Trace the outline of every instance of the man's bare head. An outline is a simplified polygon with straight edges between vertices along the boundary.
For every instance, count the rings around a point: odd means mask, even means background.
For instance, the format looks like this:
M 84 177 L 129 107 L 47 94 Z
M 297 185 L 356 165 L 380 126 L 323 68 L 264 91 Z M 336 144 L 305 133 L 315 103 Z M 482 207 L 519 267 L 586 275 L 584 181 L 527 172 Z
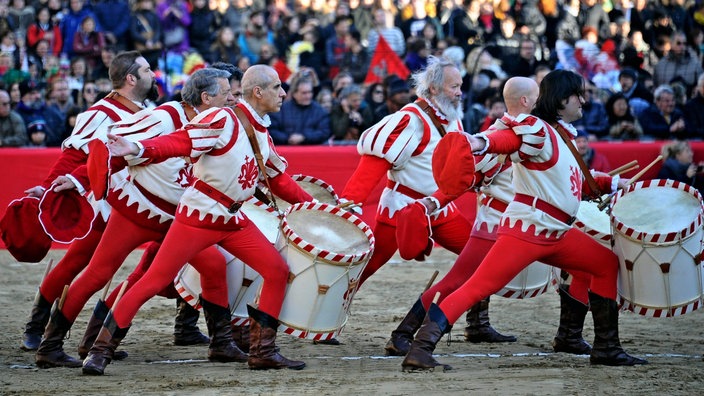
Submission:
M 515 117 L 522 113 L 529 114 L 532 110 L 538 97 L 539 92 L 539 88 L 537 84 L 533 79 L 524 77 L 513 77 L 506 81 L 503 92 L 504 100 L 506 105 L 508 114 Z
M 258 114 L 263 117 L 266 113 L 278 112 L 286 95 L 277 73 L 272 67 L 265 65 L 253 65 L 246 70 L 241 81 L 243 96 L 244 100 L 253 107 Z

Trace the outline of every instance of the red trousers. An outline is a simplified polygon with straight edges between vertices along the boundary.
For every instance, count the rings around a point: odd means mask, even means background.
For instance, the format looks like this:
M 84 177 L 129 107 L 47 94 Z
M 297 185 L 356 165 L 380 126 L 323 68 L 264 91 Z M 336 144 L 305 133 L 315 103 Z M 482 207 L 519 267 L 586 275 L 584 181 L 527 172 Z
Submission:
M 374 228 L 373 233 L 375 237 L 375 249 L 369 261 L 365 267 L 360 278 L 360 286 L 379 269 L 389 261 L 399 248 L 396 239 L 396 227 L 385 223 L 377 222 Z M 439 225 L 432 225 L 433 238 L 435 242 L 458 255 L 463 249 L 469 238 L 472 225 L 462 215 L 458 215 L 453 218 Z
M 254 224 L 250 222 L 240 230 L 232 231 L 225 231 L 194 227 L 181 223 L 177 219 L 172 224 L 152 264 L 142 278 L 131 288 L 127 291 L 113 309 L 113 316 L 119 327 L 127 327 L 143 304 L 174 280 L 179 270 L 188 262 L 203 276 L 213 272 L 222 273 L 221 279 L 226 280 L 224 257 L 213 246 L 217 244 L 250 266 L 262 276 L 263 280 L 262 290 L 258 309 L 278 319 L 284 297 L 289 268 L 281 255 Z M 203 257 L 196 259 L 196 255 L 203 256 L 203 249 L 210 247 L 220 256 L 220 260 L 208 260 Z M 221 293 L 227 307 L 227 285 Z
M 618 268 L 618 258 L 614 253 L 583 232 L 576 229 L 571 229 L 565 233 L 561 240 L 553 243 L 539 244 L 528 242 L 506 234 L 501 234 L 472 276 L 441 302 L 440 307 L 450 323 L 457 321 L 465 311 L 486 297 L 497 292 L 526 267 L 536 261 L 561 268 L 573 275 L 574 280 L 569 292 L 585 304 L 588 300 L 580 289 L 587 284 L 592 292 L 606 298 L 615 299 Z M 426 301 L 433 296 L 424 296 Z M 425 294 L 430 295 L 432 289 Z M 453 268 L 446 278 L 453 272 Z
M 70 285 L 62 311 L 68 320 L 74 321 L 86 303 L 93 295 L 107 284 L 121 266 L 129 254 L 143 244 L 149 242 L 163 240 L 164 232 L 142 227 L 113 210 L 102 238 L 95 251 L 94 255 L 85 271 Z M 213 276 L 208 281 L 210 288 L 203 290 L 203 297 L 218 305 L 227 307 L 227 287 L 224 265 L 224 259 L 214 246 L 213 250 L 221 257 L 222 264 L 222 275 L 214 272 L 202 276 L 207 277 Z M 134 274 L 131 278 L 140 277 L 145 263 L 143 261 Z M 134 286 L 135 282 L 128 282 L 128 289 Z

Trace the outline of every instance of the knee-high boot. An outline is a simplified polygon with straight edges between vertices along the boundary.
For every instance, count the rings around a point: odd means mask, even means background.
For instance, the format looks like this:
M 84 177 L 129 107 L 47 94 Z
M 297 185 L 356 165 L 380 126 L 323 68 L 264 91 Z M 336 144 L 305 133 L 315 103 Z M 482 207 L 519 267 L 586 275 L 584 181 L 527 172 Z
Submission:
M 480 343 L 484 342 L 489 343 L 516 342 L 517 338 L 515 336 L 499 334 L 490 324 L 488 311 L 489 303 L 489 296 L 487 298 L 474 305 L 467 313 L 466 317 L 467 325 L 464 332 L 464 336 L 466 341 L 474 343 Z
M 250 352 L 249 351 L 250 333 L 250 324 L 243 325 L 239 325 L 231 324 L 231 330 L 232 338 L 240 350 L 246 353 Z
M 182 346 L 208 344 L 210 341 L 208 337 L 199 330 L 197 323 L 199 316 L 199 311 L 194 308 L 182 298 L 179 295 L 176 300 L 177 308 L 177 315 L 175 319 L 174 332 L 174 344 L 178 346 Z
M 387 356 L 405 356 L 408 352 L 416 332 L 420 327 L 426 314 L 420 297 L 415 303 L 395 330 L 391 332 L 391 337 L 385 347 L 385 352 Z
M 210 337 L 210 342 L 208 352 L 208 358 L 211 361 L 226 362 L 247 362 L 248 356 L 238 348 L 232 337 L 231 330 L 230 312 L 227 307 L 219 306 L 201 298 L 201 304 L 203 308 L 207 326 Z
M 589 292 L 589 297 L 594 323 L 595 340 L 594 341 L 590 358 L 590 363 L 596 365 L 621 366 L 629 366 L 647 364 L 646 360 L 634 357 L 625 352 L 620 344 L 618 329 L 618 308 L 617 301 Z
M 81 359 L 85 359 L 97 336 L 110 310 L 105 301 L 99 300 L 96 304 L 93 313 L 88 321 L 84 335 L 78 346 L 78 352 Z M 113 358 L 115 360 L 123 360 L 128 357 L 128 353 L 125 351 L 115 351 Z
M 98 335 L 82 365 L 82 373 L 88 375 L 103 375 L 106 367 L 113 359 L 115 350 L 126 335 L 130 327 L 122 328 L 118 326 L 111 313 L 109 313 Z
M 432 370 L 438 366 L 443 366 L 443 370 L 451 370 L 451 366 L 442 364 L 435 360 L 432 356 L 437 344 L 445 333 L 449 333 L 452 327 L 448 322 L 446 316 L 439 307 L 439 306 L 433 303 L 429 308 L 426 316 L 412 343 L 409 351 L 402 364 L 403 371 L 427 370 Z
M 39 346 L 35 355 L 35 362 L 39 368 L 64 367 L 81 367 L 81 361 L 70 356 L 63 351 L 64 339 L 74 323 L 69 321 L 57 307 L 51 314 L 44 336 Z
M 27 323 L 26 323 L 20 348 L 26 351 L 32 351 L 37 350 L 41 342 L 43 334 L 49 320 L 51 312 L 51 303 L 44 298 L 38 289 Z
M 590 354 L 592 349 L 590 344 L 582 338 L 582 334 L 585 317 L 590 308 L 572 297 L 567 291 L 567 286 L 561 284 L 559 288 L 560 304 L 560 321 L 557 333 L 552 344 L 554 352 L 562 352 L 580 355 Z
M 277 329 L 279 324 L 278 320 L 264 312 L 256 309 L 248 305 L 248 313 L 251 319 L 250 330 L 250 347 L 248 365 L 250 369 L 277 369 L 286 368 L 298 370 L 305 368 L 305 362 L 290 360 L 278 353 L 275 343 Z

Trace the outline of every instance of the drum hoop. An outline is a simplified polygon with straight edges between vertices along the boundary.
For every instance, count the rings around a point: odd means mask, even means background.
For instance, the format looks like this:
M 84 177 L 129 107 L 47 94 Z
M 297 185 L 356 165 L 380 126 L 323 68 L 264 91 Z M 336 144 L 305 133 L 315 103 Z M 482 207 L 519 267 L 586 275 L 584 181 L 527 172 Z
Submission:
M 656 307 L 634 302 L 619 294 L 621 305 L 626 308 L 623 309 L 645 316 L 663 317 L 659 315 L 655 315 L 656 313 L 663 312 L 667 313 L 666 317 L 680 316 L 694 311 L 700 309 L 700 297 L 687 302 L 669 307 Z M 676 313 L 674 315 L 670 315 L 671 311 Z
M 284 214 L 281 226 L 284 235 L 291 243 L 304 251 L 321 259 L 339 263 L 349 264 L 367 260 L 372 254 L 376 242 L 370 227 L 358 217 L 347 211 L 326 203 L 306 202 L 295 204 L 288 208 Z M 343 255 L 318 248 L 306 241 L 291 228 L 287 219 L 292 212 L 300 210 L 310 210 L 314 211 L 318 210 L 326 212 L 342 218 L 348 220 L 363 232 L 369 243 L 369 248 L 365 251 L 360 253 Z
M 335 202 L 339 202 L 339 197 L 332 186 L 321 179 L 314 177 L 301 174 L 292 175 L 292 179 L 297 182 L 299 181 L 306 182 L 317 185 L 327 190 L 332 196 Z
M 323 334 L 334 333 L 338 332 L 343 328 L 344 328 L 348 321 L 349 317 L 349 313 L 345 311 L 345 319 L 343 323 L 338 327 L 333 328 L 329 329 L 322 329 L 312 330 L 297 326 L 281 320 L 279 320 L 281 325 L 292 330 L 301 332 L 309 334 L 313 333 L 314 334 Z
M 588 226 L 580 220 L 575 220 L 574 227 L 593 237 L 597 238 L 606 242 L 610 242 L 612 238 L 612 234 L 606 234 L 602 232 Z
M 269 205 L 265 203 L 260 201 L 253 196 L 244 201 L 244 202 L 249 203 L 260 208 L 261 208 L 275 216 L 276 216 L 280 219 L 281 218 L 281 214 L 272 207 Z M 246 211 L 246 207 L 245 210 Z M 245 213 L 246 216 L 246 212 Z
M 305 250 L 304 248 L 295 243 L 291 243 L 290 246 L 294 248 L 301 253 L 309 257 L 313 257 L 316 262 L 321 262 L 330 265 L 344 267 L 353 267 L 362 264 L 366 263 L 367 260 L 365 259 L 352 262 L 346 262 L 334 261 L 314 254 L 310 251 Z
M 630 235 L 617 230 L 617 234 L 621 237 L 625 238 L 638 244 L 644 244 L 650 247 L 664 247 L 681 244 L 693 237 L 696 236 L 696 232 L 692 233 L 682 236 L 676 235 L 674 239 L 669 239 L 666 241 L 647 241 L 643 238 L 646 233 L 636 232 Z
M 612 202 L 612 209 L 617 204 L 618 200 L 625 195 L 637 189 L 652 187 L 671 187 L 690 194 L 697 199 L 700 204 L 700 209 L 698 214 L 692 223 L 688 226 L 678 231 L 663 234 L 642 232 L 635 229 L 624 224 L 614 215 L 612 210 L 610 217 L 613 226 L 620 234 L 636 240 L 646 242 L 650 244 L 656 244 L 671 245 L 687 238 L 695 233 L 702 225 L 702 196 L 696 189 L 684 183 L 668 179 L 654 179 L 637 182 L 631 185 L 625 190 L 620 190 L 614 198 Z

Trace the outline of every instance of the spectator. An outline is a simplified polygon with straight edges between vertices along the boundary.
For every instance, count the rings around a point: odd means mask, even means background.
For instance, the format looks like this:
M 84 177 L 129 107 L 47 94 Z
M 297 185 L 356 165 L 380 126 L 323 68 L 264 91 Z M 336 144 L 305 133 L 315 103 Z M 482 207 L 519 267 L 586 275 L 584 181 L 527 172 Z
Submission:
M 102 48 L 99 62 L 93 67 L 90 77 L 92 80 L 96 80 L 105 78 L 109 79 L 109 66 L 112 61 L 117 53 L 115 48 L 111 45 L 107 45 Z
M 8 92 L 4 90 L 0 90 L 0 148 L 5 147 L 20 147 L 26 145 L 28 141 L 25 123 L 21 116 L 11 109 L 11 105 L 10 96 Z
M 93 8 L 96 18 L 96 22 L 102 28 L 102 32 L 105 36 L 106 44 L 113 46 L 119 51 L 123 51 L 127 49 L 127 44 L 129 36 L 129 30 L 131 19 L 130 2 L 122 0 L 98 0 L 94 2 Z
M 47 104 L 54 109 L 60 114 L 65 115 L 69 109 L 75 106 L 75 103 L 71 95 L 67 79 L 58 77 L 52 80 L 49 84 L 49 89 L 47 93 L 47 97 L 48 99 Z
M 337 75 L 332 81 L 333 95 L 336 101 L 339 101 L 339 97 L 342 90 L 346 87 L 353 84 L 354 82 L 352 75 L 347 72 L 342 72 Z
M 597 33 L 599 42 L 602 42 L 610 37 L 610 27 L 609 29 L 610 20 L 601 2 L 597 0 L 583 0 L 581 3 L 578 18 L 578 20 L 582 29 L 589 27 L 594 29 Z
M 339 103 L 333 106 L 330 117 L 333 139 L 337 141 L 356 142 L 363 131 L 370 127 L 373 123 L 373 116 L 370 109 L 362 99 L 362 89 L 357 85 L 353 84 L 343 88 L 339 95 Z
M 80 57 L 76 57 L 71 60 L 70 65 L 69 73 L 67 77 L 69 84 L 74 100 L 78 101 L 78 99 L 83 88 L 84 83 L 88 78 L 88 72 L 86 63 L 84 59 Z
M 158 3 L 156 7 L 156 13 L 161 21 L 163 34 L 163 46 L 165 50 L 180 54 L 188 51 L 190 47 L 190 43 L 188 35 L 188 28 L 191 23 L 191 17 L 189 11 L 189 4 L 184 0 L 165 0 Z
M 293 79 L 289 90 L 291 98 L 284 101 L 279 112 L 270 114 L 271 120 L 269 132 L 275 144 L 300 145 L 309 145 L 320 144 L 328 140 L 331 135 L 330 117 L 323 107 L 313 99 L 313 83 L 311 79 L 297 74 Z
M 403 62 L 412 74 L 413 73 L 426 67 L 427 63 L 427 59 L 431 53 L 427 43 L 422 38 L 414 37 L 408 40 L 407 52 Z
M 704 183 L 702 181 L 704 178 L 703 172 L 704 162 L 694 163 L 693 158 L 693 150 L 687 141 L 682 140 L 678 140 L 663 146 L 661 152 L 664 159 L 662 167 L 658 173 L 658 178 L 663 179 L 669 179 L 685 183 L 696 188 L 701 192 L 703 192 Z
M 505 59 L 519 54 L 522 36 L 516 33 L 516 21 L 512 16 L 508 15 L 500 21 L 499 29 L 494 34 L 491 38 L 489 43 L 494 49 L 488 49 L 492 54 L 492 56 L 498 59 Z
M 583 131 L 579 131 L 575 140 L 575 144 L 580 155 L 589 169 L 605 173 L 611 170 L 611 166 L 606 156 L 594 150 L 589 144 L 590 141 L 587 133 Z
M 370 58 L 368 53 L 361 43 L 361 34 L 355 30 L 345 36 L 345 45 L 347 48 L 340 63 L 340 70 L 349 72 L 353 77 L 355 83 L 359 84 L 363 84 L 369 68 Z
M 535 71 L 538 65 L 547 63 L 543 61 L 539 61 L 536 57 L 537 47 L 537 43 L 531 39 L 527 38 L 522 40 L 519 49 L 519 54 L 517 55 L 507 57 L 503 62 L 503 69 L 509 77 L 518 76 L 529 77 L 535 74 Z
M 21 99 L 21 93 L 19 87 L 20 82 L 18 81 L 16 82 L 12 82 L 10 85 L 9 91 L 11 104 L 11 109 L 16 110 L 17 105 L 20 103 Z
M 94 81 L 86 81 L 83 85 L 81 92 L 81 94 L 78 99 L 77 104 L 84 112 L 87 109 L 100 99 L 97 97 L 100 93 Z
M 329 115 L 333 106 L 334 100 L 331 89 L 326 88 L 321 89 L 316 97 L 316 100 L 320 106 L 326 111 Z
M 625 96 L 633 110 L 633 115 L 638 116 L 640 112 L 652 104 L 654 100 L 653 94 L 644 86 L 639 81 L 637 71 L 628 67 L 621 70 L 619 77 L 619 83 L 621 86 L 621 93 Z
M 609 129 L 608 116 L 604 104 L 598 100 L 597 88 L 591 82 L 587 81 L 583 97 L 584 101 L 582 105 L 582 118 L 571 123 L 578 130 L 582 130 L 588 133 L 592 137 L 596 139 L 601 139 L 608 136 Z
M 162 35 L 161 21 L 155 11 L 155 0 L 137 0 L 134 6 L 134 10 L 130 19 L 129 34 L 135 48 L 148 62 L 153 70 L 156 70 L 163 46 L 161 37 Z
M 384 39 L 392 50 L 400 57 L 404 56 L 406 49 L 405 39 L 402 31 L 397 27 L 393 25 L 393 16 L 390 11 L 383 8 L 378 8 L 373 11 L 374 21 L 374 25 L 368 34 L 368 50 L 370 54 L 373 54 L 381 36 Z
M 27 45 L 30 51 L 34 51 L 39 41 L 43 39 L 48 41 L 51 54 L 59 56 L 62 50 L 63 40 L 61 35 L 61 31 L 58 25 L 52 21 L 49 8 L 45 7 L 41 7 L 37 12 L 37 18 L 35 23 L 29 26 L 27 33 Z
M 377 122 L 386 116 L 394 113 L 398 111 L 410 102 L 410 89 L 406 81 L 394 76 L 392 79 L 388 80 L 386 91 L 386 101 L 374 111 L 373 123 Z
M 616 93 L 609 98 L 606 104 L 606 109 L 608 116 L 608 124 L 610 125 L 609 134 L 609 139 L 620 140 L 636 140 L 641 138 L 643 134 L 643 130 L 637 118 L 633 115 L 627 98 L 621 93 Z
M 35 9 L 30 5 L 26 4 L 26 0 L 11 0 L 9 5 L 7 19 L 12 30 L 17 33 L 25 34 L 30 26 L 35 23 Z
M 649 44 L 644 40 L 642 31 L 632 30 L 628 38 L 628 41 L 623 49 L 620 61 L 621 65 L 625 68 L 627 67 L 634 70 L 638 70 L 652 74 L 654 70 L 653 68 L 658 59 L 651 50 Z
M 385 89 L 383 83 L 377 82 L 371 84 L 367 87 L 364 99 L 369 106 L 373 114 L 381 107 L 385 104 L 386 95 L 385 94 Z
M 655 65 L 654 76 L 654 82 L 657 86 L 670 83 L 677 77 L 681 77 L 686 84 L 688 92 L 696 85 L 698 77 L 704 70 L 697 57 L 692 54 L 688 48 L 686 34 L 680 30 L 671 35 L 671 51 Z
M 277 51 L 283 58 L 287 58 L 289 49 L 293 44 L 303 39 L 302 36 L 299 32 L 301 28 L 300 23 L 300 16 L 294 14 L 284 17 L 281 28 L 277 32 L 275 40 Z
M 60 24 L 63 41 L 63 53 L 68 59 L 72 59 L 75 55 L 73 46 L 76 33 L 79 30 L 83 20 L 88 16 L 92 17 L 95 22 L 97 18 L 90 8 L 84 4 L 84 0 L 69 0 L 69 9 L 67 14 L 63 16 Z M 95 30 L 100 32 L 101 28 L 96 24 Z
M 236 42 L 236 37 L 234 32 L 230 26 L 223 26 L 217 33 L 214 41 L 210 49 L 211 59 L 205 58 L 211 63 L 221 61 L 227 63 L 235 64 L 237 60 L 240 56 L 241 52 Z
M 320 76 L 323 78 L 334 78 L 339 72 L 344 55 L 349 49 L 346 44 L 346 38 L 349 32 L 352 22 L 350 16 L 337 16 L 334 22 L 334 34 L 325 41 L 326 64 L 330 67 L 329 76 Z
M 412 0 L 410 5 L 411 11 L 411 16 L 400 24 L 400 28 L 403 33 L 406 40 L 412 37 L 415 38 L 419 37 L 422 38 L 422 31 L 426 24 L 430 23 L 436 25 L 436 31 L 441 31 L 442 28 L 436 18 L 429 15 L 426 9 L 426 2 L 421 0 Z M 458 37 L 458 41 L 462 41 L 462 37 Z
M 486 130 L 493 125 L 496 120 L 502 117 L 507 110 L 506 104 L 501 96 L 499 95 L 492 97 L 489 101 L 488 112 L 479 129 L 480 133 Z
M 17 106 L 16 112 L 22 117 L 26 126 L 30 144 L 36 146 L 59 146 L 66 136 L 63 123 L 63 118 L 58 112 L 46 105 L 42 98 L 42 94 L 35 82 L 28 80 L 20 82 L 19 87 L 21 95 L 21 99 Z
M 676 108 L 675 103 L 674 92 L 669 85 L 662 85 L 655 89 L 654 96 L 655 103 L 643 110 L 638 119 L 643 129 L 644 136 L 656 139 L 685 139 L 688 137 L 682 112 Z
M 698 79 L 694 97 L 685 104 L 684 109 L 685 124 L 688 133 L 691 138 L 700 139 L 704 139 L 704 74 L 701 74 Z
M 263 11 L 255 10 L 249 16 L 249 20 L 246 25 L 245 32 L 238 37 L 238 44 L 243 55 L 247 57 L 251 64 L 256 64 L 259 58 L 260 51 L 263 44 L 274 44 L 274 35 L 266 25 Z
M 192 9 L 190 13 L 191 17 L 191 23 L 188 28 L 189 45 L 205 59 L 211 59 L 211 44 L 215 41 L 219 26 L 218 27 L 217 13 L 209 7 L 207 0 L 192 0 Z
M 89 72 L 101 61 L 101 53 L 106 44 L 105 37 L 102 32 L 95 31 L 96 21 L 93 16 L 88 15 L 82 20 L 79 28 L 76 32 L 73 38 L 73 51 L 76 56 L 80 56 L 84 58 Z

